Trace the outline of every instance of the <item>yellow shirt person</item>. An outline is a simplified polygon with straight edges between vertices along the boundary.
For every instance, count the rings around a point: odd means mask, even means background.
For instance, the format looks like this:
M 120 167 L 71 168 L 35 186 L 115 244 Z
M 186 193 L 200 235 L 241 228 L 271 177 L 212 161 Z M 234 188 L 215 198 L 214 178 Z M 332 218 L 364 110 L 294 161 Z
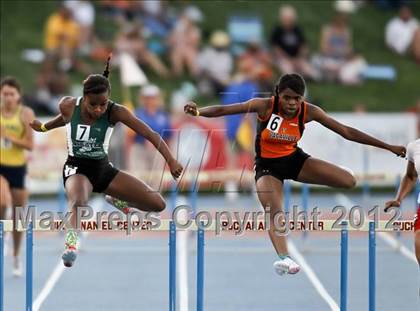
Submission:
M 67 49 L 73 50 L 77 48 L 79 44 L 81 34 L 79 26 L 72 18 L 71 13 L 67 8 L 63 7 L 56 13 L 51 15 L 48 19 L 46 24 L 45 33 L 45 48 L 48 50 L 54 50 L 62 48 Z
M 8 138 L 0 137 L 0 165 L 13 166 L 21 166 L 26 164 L 25 154 L 24 148 L 20 147 L 12 143 Z M 21 111 L 22 107 L 20 105 L 11 117 L 7 117 L 0 113 L 0 123 L 2 128 L 5 132 L 5 137 L 13 137 L 19 139 L 23 137 L 25 129 L 21 116 Z
M 33 147 L 33 132 L 29 124 L 35 117 L 33 111 L 28 107 L 23 106 L 21 99 L 22 98 L 20 85 L 16 79 L 12 77 L 6 77 L 1 81 L 0 88 L 0 220 L 5 219 L 7 207 L 12 207 L 21 206 L 26 207 L 28 196 L 25 186 L 26 166 L 25 150 L 31 151 Z M 20 257 L 20 244 L 22 233 L 15 231 L 13 235 L 14 242 L 13 257 L 13 276 L 22 276 L 22 267 Z

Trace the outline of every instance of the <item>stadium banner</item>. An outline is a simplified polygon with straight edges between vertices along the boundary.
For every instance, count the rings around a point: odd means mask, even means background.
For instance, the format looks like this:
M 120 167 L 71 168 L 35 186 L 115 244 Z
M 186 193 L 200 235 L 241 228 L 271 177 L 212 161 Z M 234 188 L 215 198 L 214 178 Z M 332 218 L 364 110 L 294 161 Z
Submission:
M 383 185 L 390 186 L 395 184 L 397 178 L 404 173 L 407 162 L 405 159 L 399 158 L 390 152 L 380 149 L 348 141 L 316 122 L 311 122 L 306 125 L 305 133 L 299 145 L 307 152 L 313 156 L 350 169 L 361 179 L 366 175 L 371 185 Z M 332 113 L 331 116 L 338 121 L 346 125 L 354 127 L 390 144 L 401 145 L 405 146 L 411 141 L 417 139 L 417 119 L 415 114 L 409 113 Z
M 27 154 L 28 158 L 28 174 L 26 184 L 29 190 L 30 194 L 41 194 L 56 193 L 62 186 L 62 168 L 67 157 L 67 140 L 65 127 L 61 127 L 44 133 L 34 132 L 34 147 L 32 151 Z M 50 120 L 50 118 L 40 118 L 39 120 L 44 123 Z

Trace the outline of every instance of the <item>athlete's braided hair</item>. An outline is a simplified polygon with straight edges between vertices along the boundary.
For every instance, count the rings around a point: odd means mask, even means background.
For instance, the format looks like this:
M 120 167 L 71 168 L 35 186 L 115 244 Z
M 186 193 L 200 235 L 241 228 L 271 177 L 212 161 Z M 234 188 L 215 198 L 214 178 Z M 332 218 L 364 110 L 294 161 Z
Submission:
M 109 72 L 110 61 L 112 54 L 110 54 L 107 60 L 105 69 L 102 75 L 98 74 L 92 74 L 87 77 L 83 82 L 83 93 L 84 95 L 89 94 L 100 94 L 111 91 L 111 87 L 110 83 L 108 79 L 110 71 Z
M 292 90 L 298 94 L 302 96 L 304 96 L 306 87 L 303 77 L 298 74 L 293 73 L 291 74 L 285 74 L 281 76 L 278 82 L 275 87 L 275 95 L 277 98 L 279 97 L 281 92 L 288 88 Z

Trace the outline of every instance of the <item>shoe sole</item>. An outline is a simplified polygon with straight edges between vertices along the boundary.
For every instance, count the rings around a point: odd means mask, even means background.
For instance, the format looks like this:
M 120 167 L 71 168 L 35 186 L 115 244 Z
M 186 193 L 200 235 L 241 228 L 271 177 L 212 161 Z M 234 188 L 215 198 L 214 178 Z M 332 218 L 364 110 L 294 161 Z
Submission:
M 75 251 L 65 251 L 62 256 L 62 258 L 64 266 L 68 267 L 72 267 L 76 259 L 77 255 Z
M 273 264 L 275 265 L 273 265 L 276 272 L 278 274 L 281 276 L 288 274 L 293 274 L 291 275 L 298 273 L 300 270 L 300 268 L 298 268 L 294 270 L 290 270 L 288 269 L 290 268 L 279 265 Z
M 17 278 L 21 278 L 23 276 L 23 272 L 21 271 L 17 272 L 12 272 L 13 277 Z

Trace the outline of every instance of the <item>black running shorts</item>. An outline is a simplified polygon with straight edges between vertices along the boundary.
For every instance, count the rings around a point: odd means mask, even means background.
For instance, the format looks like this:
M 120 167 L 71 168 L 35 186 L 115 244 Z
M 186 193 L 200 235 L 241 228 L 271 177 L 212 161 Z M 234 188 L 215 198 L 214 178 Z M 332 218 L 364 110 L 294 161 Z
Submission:
M 26 171 L 27 173 L 26 165 L 20 166 L 10 166 L 0 165 L 0 175 L 4 177 L 8 182 L 10 188 L 19 189 L 25 189 L 25 181 Z
M 86 176 L 89 180 L 93 187 L 93 192 L 100 193 L 104 192 L 120 170 L 114 168 L 112 164 L 107 157 L 99 160 L 95 159 L 90 159 L 74 157 L 69 156 L 66 161 L 63 168 L 63 182 L 65 187 L 67 179 L 71 176 L 76 174 L 80 174 Z
M 297 147 L 297 150 L 290 155 L 278 158 L 257 158 L 255 162 L 255 182 L 261 177 L 267 175 L 273 176 L 283 182 L 285 179 L 289 179 L 296 180 L 305 162 L 310 156 L 301 149 Z

